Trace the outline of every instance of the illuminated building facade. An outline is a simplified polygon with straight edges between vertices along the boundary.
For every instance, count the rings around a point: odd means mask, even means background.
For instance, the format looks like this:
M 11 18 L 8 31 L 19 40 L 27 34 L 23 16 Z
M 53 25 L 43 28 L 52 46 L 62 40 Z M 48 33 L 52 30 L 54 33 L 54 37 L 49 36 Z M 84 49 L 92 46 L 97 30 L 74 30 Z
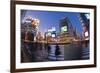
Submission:
M 68 33 L 73 36 L 73 28 L 72 24 L 69 19 L 68 17 L 64 17 L 66 18 L 62 18 L 60 21 L 59 28 L 60 26 L 60 32 L 63 33 Z
M 60 42 L 64 42 L 67 43 L 63 45 L 59 45 L 59 46 L 61 49 L 60 50 L 63 56 L 64 56 L 64 60 L 69 60 L 74 59 L 72 60 L 76 59 L 80 59 L 80 53 L 79 55 L 80 49 L 81 48 L 76 48 L 76 46 L 72 44 L 67 44 L 70 43 L 72 42 L 70 41 L 74 41 L 72 40 L 76 38 L 74 37 L 77 37 L 76 31 L 76 27 L 75 29 L 72 24 L 70 19 L 67 17 L 63 18 L 60 20 L 59 28 L 60 26 Z M 77 50 L 77 51 L 76 52 L 76 50 Z
M 69 41 L 69 43 L 74 39 L 76 35 L 76 31 L 75 31 L 69 18 L 67 17 L 65 17 L 61 19 L 59 24 L 60 32 L 60 36 L 59 34 L 60 40 L 59 38 L 60 42 L 62 42 L 68 43 Z
M 89 29 L 90 20 L 89 16 L 91 16 L 89 14 L 85 13 L 80 13 L 79 19 L 83 27 L 84 25 L 87 26 Z
M 82 31 L 83 37 L 83 39 L 88 40 L 89 40 L 89 32 L 90 18 L 90 14 L 88 13 L 80 13 L 79 18 L 80 21 L 82 26 L 83 32 Z M 89 53 L 90 53 L 89 47 L 89 43 L 84 43 L 86 44 L 81 46 L 83 46 L 82 49 L 82 59 L 89 59 L 90 57 Z
M 82 26 L 83 32 L 82 34 L 84 35 L 82 36 L 86 38 L 89 37 L 89 30 L 90 18 L 90 14 L 86 13 L 80 13 L 79 18 L 80 21 Z

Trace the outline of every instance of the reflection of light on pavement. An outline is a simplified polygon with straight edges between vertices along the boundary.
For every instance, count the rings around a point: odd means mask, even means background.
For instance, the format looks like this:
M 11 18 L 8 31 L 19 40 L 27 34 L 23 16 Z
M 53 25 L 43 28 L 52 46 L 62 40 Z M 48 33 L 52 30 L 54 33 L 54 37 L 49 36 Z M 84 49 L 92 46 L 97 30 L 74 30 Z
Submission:
M 56 48 L 55 49 L 56 45 L 50 45 L 51 49 L 48 57 L 50 61 L 51 60 L 55 61 L 56 59 L 60 61 L 64 60 L 64 54 L 61 54 L 57 56 L 55 56 L 55 52 Z M 60 46 L 61 50 L 63 50 L 62 48 L 61 48 Z M 62 52 L 63 52 L 64 51 L 62 51 Z
M 89 43 L 87 47 L 82 46 L 83 50 L 82 48 L 82 59 L 89 59 L 90 55 L 90 53 L 89 49 L 90 51 L 89 47 L 90 49 L 89 45 Z
M 51 49 L 51 53 L 55 54 L 53 53 L 55 53 L 55 48 L 56 50 L 55 46 L 57 45 L 50 45 Z

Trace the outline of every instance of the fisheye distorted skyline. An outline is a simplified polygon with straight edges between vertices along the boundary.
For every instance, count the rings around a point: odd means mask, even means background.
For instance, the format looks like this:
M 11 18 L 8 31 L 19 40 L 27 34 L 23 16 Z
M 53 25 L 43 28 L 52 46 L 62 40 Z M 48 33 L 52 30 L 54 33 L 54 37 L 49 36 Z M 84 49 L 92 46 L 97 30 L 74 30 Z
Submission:
M 39 27 L 39 31 L 43 32 L 48 29 L 54 27 L 55 27 L 57 32 L 59 32 L 59 27 L 60 19 L 65 18 L 63 17 L 68 17 L 74 28 L 75 27 L 76 28 L 78 32 L 82 32 L 82 28 L 81 24 L 79 20 L 79 17 L 78 17 L 80 13 L 72 12 L 57 12 L 51 11 L 53 12 L 49 11 L 40 11 L 30 10 L 26 10 L 25 18 L 26 17 L 31 16 L 31 17 L 39 19 L 40 21 Z M 24 11 L 23 9 L 22 11 Z

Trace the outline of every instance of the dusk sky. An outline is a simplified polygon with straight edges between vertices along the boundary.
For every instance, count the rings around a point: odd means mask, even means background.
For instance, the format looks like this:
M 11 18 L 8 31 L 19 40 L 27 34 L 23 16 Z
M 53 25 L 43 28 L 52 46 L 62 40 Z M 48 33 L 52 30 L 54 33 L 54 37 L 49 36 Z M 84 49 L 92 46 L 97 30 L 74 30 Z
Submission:
M 26 15 L 25 13 L 25 17 L 30 16 L 34 18 L 36 18 L 40 20 L 39 29 L 39 31 L 43 32 L 47 29 L 54 27 L 56 28 L 57 32 L 59 32 L 59 27 L 60 19 L 65 18 L 63 17 L 68 17 L 71 22 L 74 28 L 75 26 L 78 32 L 82 32 L 82 26 L 81 25 L 78 17 L 79 13 L 73 12 L 61 12 L 47 11 L 39 11 L 31 10 L 27 10 Z

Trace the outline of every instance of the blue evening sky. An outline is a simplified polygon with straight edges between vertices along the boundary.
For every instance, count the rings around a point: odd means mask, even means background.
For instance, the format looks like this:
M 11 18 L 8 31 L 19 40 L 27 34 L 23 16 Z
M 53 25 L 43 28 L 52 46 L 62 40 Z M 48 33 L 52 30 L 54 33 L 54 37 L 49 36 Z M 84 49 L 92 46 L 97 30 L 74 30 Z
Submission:
M 27 10 L 26 15 L 25 13 L 25 17 L 30 16 L 34 18 L 36 18 L 40 20 L 39 29 L 39 31 L 43 32 L 48 29 L 54 27 L 55 27 L 57 32 L 59 32 L 59 27 L 60 19 L 65 18 L 63 17 L 68 17 L 71 22 L 74 28 L 75 26 L 78 32 L 82 32 L 82 26 L 81 25 L 78 17 L 79 13 L 73 12 L 62 12 L 48 11 L 39 11 L 31 10 Z

